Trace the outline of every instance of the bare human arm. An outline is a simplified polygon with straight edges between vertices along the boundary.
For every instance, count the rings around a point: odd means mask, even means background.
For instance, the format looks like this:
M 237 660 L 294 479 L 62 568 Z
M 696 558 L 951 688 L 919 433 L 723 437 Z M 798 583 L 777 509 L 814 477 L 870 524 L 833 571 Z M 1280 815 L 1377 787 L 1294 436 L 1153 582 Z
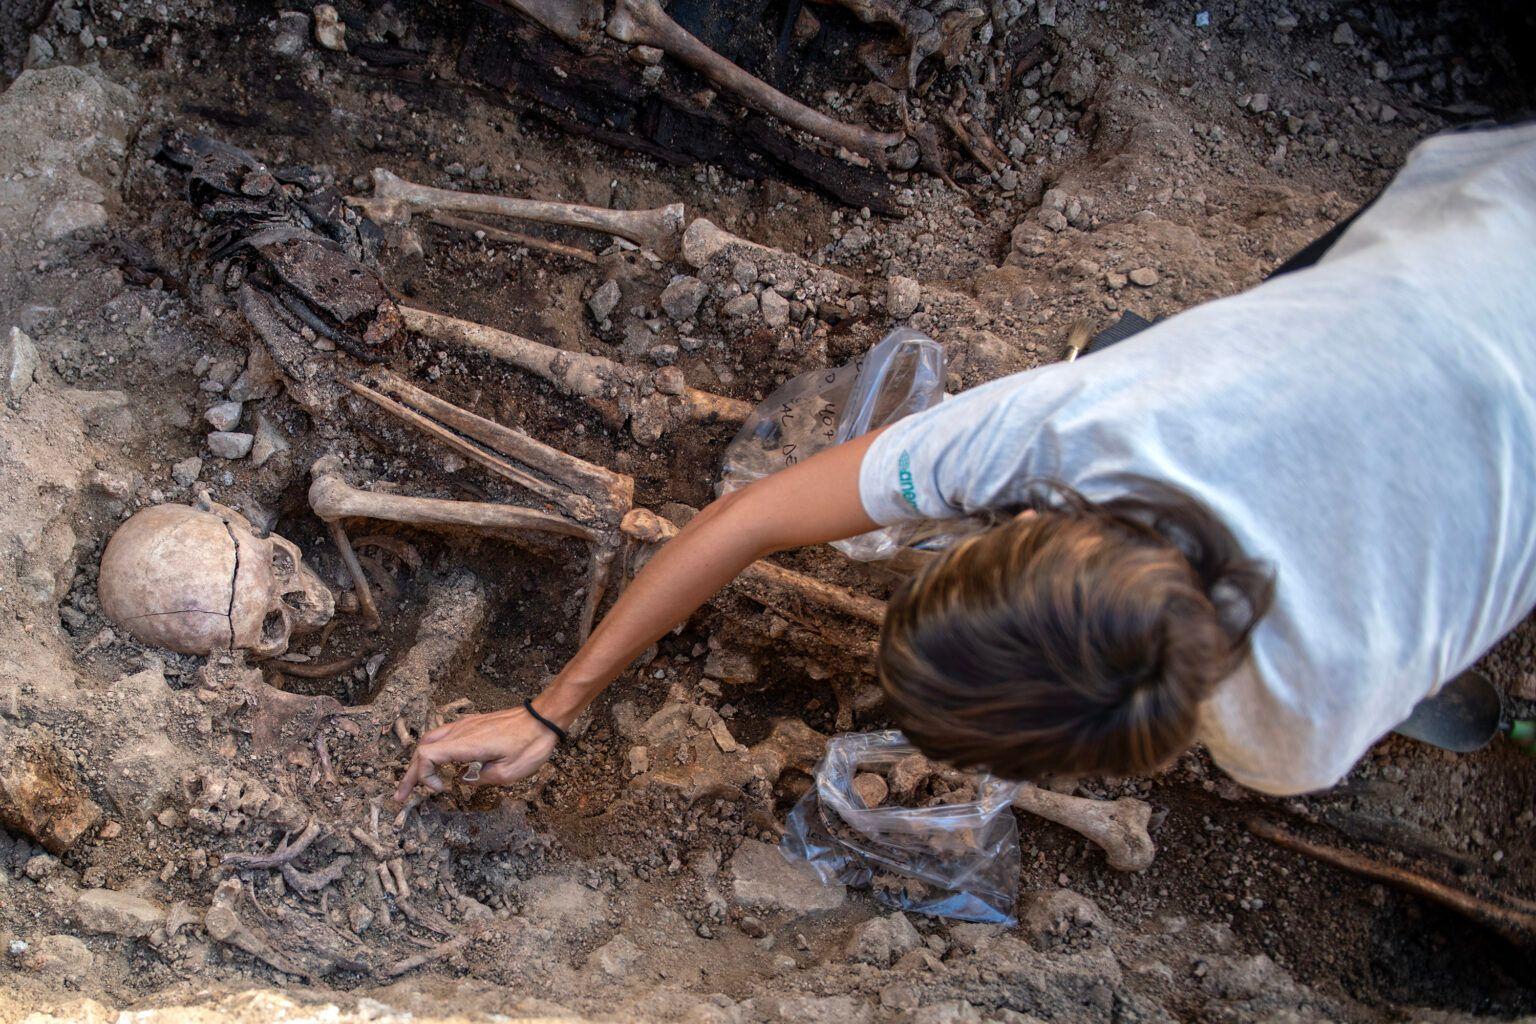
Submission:
M 533 702 L 538 713 L 565 728 L 642 652 L 683 621 L 758 558 L 783 550 L 855 536 L 879 526 L 865 513 L 857 484 L 863 457 L 880 431 L 874 431 L 757 481 L 708 505 L 651 558 L 580 650 Z M 436 771 L 443 764 L 481 761 L 480 785 L 505 785 L 532 774 L 553 753 L 554 734 L 519 707 L 468 717 L 424 734 L 394 795 L 403 801 L 419 782 L 438 792 L 444 786 Z

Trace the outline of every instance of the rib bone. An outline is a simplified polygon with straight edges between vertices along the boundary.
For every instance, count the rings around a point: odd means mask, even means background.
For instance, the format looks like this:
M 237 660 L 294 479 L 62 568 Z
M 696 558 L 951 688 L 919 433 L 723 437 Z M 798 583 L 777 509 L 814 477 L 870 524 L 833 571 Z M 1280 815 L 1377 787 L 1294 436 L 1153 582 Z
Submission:
M 607 34 L 623 43 L 654 46 L 699 72 L 746 104 L 859 157 L 882 169 L 892 166 L 910 167 L 916 155 L 915 147 L 902 146 L 907 136 L 898 132 L 878 132 L 834 119 L 782 93 L 714 51 L 671 19 L 656 0 L 618 0 L 606 27 Z
M 748 566 L 738 578 L 737 584 L 756 599 L 799 621 L 804 621 L 804 616 L 784 607 L 785 599 L 800 601 L 830 610 L 877 627 L 883 622 L 885 603 L 826 583 L 804 574 L 763 561 L 757 561 Z M 621 528 L 626 535 L 645 544 L 656 545 L 671 539 L 679 531 L 672 523 L 645 509 L 635 509 L 625 516 Z
M 581 229 L 625 238 L 668 259 L 675 254 L 685 215 L 681 202 L 647 210 L 631 211 L 467 192 L 421 185 L 402 178 L 385 169 L 376 167 L 372 173 L 374 189 L 371 197 L 347 197 L 347 202 L 363 210 L 370 218 L 381 223 L 404 225 L 415 211 L 492 215 Z
M 1142 871 L 1152 864 L 1156 851 L 1147 829 L 1152 807 L 1141 800 L 1125 797 L 1112 801 L 1104 801 L 1066 795 L 1032 785 L 1024 785 L 1014 800 L 1015 807 L 1063 825 L 1081 834 L 1102 848 L 1111 867 L 1120 871 Z

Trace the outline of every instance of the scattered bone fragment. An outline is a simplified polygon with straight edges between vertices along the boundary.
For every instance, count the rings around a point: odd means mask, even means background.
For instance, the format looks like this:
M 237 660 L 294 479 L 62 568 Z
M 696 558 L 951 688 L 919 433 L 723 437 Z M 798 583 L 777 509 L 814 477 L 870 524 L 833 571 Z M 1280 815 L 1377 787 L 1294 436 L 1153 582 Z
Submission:
M 646 782 L 677 790 L 690 802 L 711 795 L 738 795 L 751 783 L 762 779 L 772 785 L 790 768 L 809 773 L 825 750 L 826 738 L 798 719 L 787 718 L 776 721 L 766 739 L 747 748 L 725 751 L 712 730 L 706 730 L 693 745 L 694 758 L 687 766 L 657 765 L 643 777 Z
M 0 825 L 31 837 L 52 853 L 61 854 L 70 848 L 101 819 L 102 810 L 89 796 L 79 776 L 46 728 L 38 723 L 21 729 L 0 720 Z
M 207 510 L 174 503 L 148 507 L 127 520 L 114 534 L 102 557 L 97 590 L 104 614 L 142 641 L 183 653 L 206 654 L 217 650 L 244 649 L 260 659 L 286 652 L 291 636 L 319 630 L 334 614 L 334 595 L 303 561 L 298 547 L 277 534 L 259 538 L 246 518 L 229 508 L 211 504 Z
M 684 205 L 677 203 L 649 210 L 629 211 L 491 195 L 437 188 L 413 183 L 379 167 L 373 171 L 373 194 L 368 197 L 348 197 L 347 202 L 364 211 L 370 219 L 386 224 L 407 224 L 412 213 L 467 213 L 506 217 L 597 232 L 625 238 L 667 259 L 675 254 L 684 219 Z
M 347 47 L 345 35 L 346 26 L 341 20 L 336 8 L 332 4 L 323 3 L 314 7 L 313 23 L 316 42 L 326 49 L 334 51 L 345 51 Z
M 276 850 L 269 854 L 226 854 L 220 858 L 221 866 L 236 868 L 248 868 L 257 869 L 278 867 L 288 863 L 303 853 L 315 839 L 321 835 L 322 830 L 318 821 L 311 819 L 303 831 L 291 840 L 285 837 Z
M 381 968 L 380 973 L 389 978 L 398 977 L 427 964 L 452 955 L 467 947 L 474 937 L 469 933 L 445 942 L 427 951 L 395 962 Z
M 434 212 L 428 215 L 430 222 L 448 230 L 472 236 L 479 240 L 495 242 L 533 249 L 595 265 L 599 262 L 597 257 L 587 250 L 527 234 L 443 213 Z
M 336 859 L 321 870 L 312 872 L 301 871 L 290 862 L 282 864 L 280 869 L 285 882 L 292 888 L 298 891 L 309 893 L 319 892 L 340 879 L 350 864 L 350 858 L 343 856 Z
M 566 42 L 584 51 L 594 46 L 597 30 L 603 21 L 604 13 L 602 0 L 495 0 L 493 6 L 509 7 L 545 28 Z
M 1143 801 L 1128 797 L 1107 801 L 1064 795 L 1042 787 L 1026 784 L 1015 797 L 1014 806 L 1072 829 L 1102 848 L 1111 867 L 1120 871 L 1143 871 L 1153 862 L 1156 850 L 1148 832 L 1152 807 Z
M 792 127 L 806 132 L 835 148 L 846 151 L 878 167 L 910 168 L 916 161 L 916 146 L 905 145 L 907 138 L 902 132 L 880 132 L 839 121 L 791 98 L 709 48 L 669 17 L 656 0 L 618 0 L 605 28 L 612 38 L 633 45 L 654 46 L 700 73 L 747 105 L 773 116 Z

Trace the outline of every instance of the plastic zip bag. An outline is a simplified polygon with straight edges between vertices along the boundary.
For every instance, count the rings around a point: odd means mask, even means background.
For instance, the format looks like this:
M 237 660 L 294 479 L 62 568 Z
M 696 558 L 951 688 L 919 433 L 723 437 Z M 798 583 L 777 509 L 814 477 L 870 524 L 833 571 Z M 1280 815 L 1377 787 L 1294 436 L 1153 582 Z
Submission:
M 802 797 L 788 817 L 781 847 L 787 858 L 806 862 L 823 882 L 870 888 L 875 899 L 894 908 L 961 920 L 1012 925 L 1021 867 L 1017 822 L 1011 807 L 1020 785 L 985 774 L 976 775 L 973 799 L 931 807 L 867 806 L 852 786 L 860 771 L 886 774 L 904 759 L 920 753 L 899 731 L 892 731 L 834 736 L 815 772 L 815 786 Z
M 721 496 L 798 462 L 817 452 L 936 405 L 944 399 L 945 359 L 942 345 L 921 332 L 905 327 L 895 329 L 861 358 L 845 366 L 809 371 L 788 381 L 759 404 L 727 449 L 717 490 Z M 902 524 L 833 543 L 844 554 L 865 561 L 888 558 L 934 529 L 920 524 Z

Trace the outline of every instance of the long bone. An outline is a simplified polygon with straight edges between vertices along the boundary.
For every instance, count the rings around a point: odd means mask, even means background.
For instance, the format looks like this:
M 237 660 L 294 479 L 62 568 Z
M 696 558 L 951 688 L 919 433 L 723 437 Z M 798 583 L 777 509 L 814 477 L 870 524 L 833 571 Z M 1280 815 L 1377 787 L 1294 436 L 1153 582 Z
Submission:
M 1150 867 L 1157 849 L 1147 832 L 1152 810 L 1149 804 L 1135 798 L 1123 797 L 1110 802 L 1066 795 L 1033 785 L 1024 785 L 1015 798 L 1013 806 L 1067 827 L 1081 834 L 1103 849 L 1110 867 L 1120 871 L 1138 872 Z
M 757 561 L 748 566 L 739 576 L 736 584 L 756 599 L 797 619 L 803 618 L 784 607 L 785 599 L 797 600 L 829 610 L 877 627 L 884 621 L 885 603 L 818 580 L 813 577 L 763 561 Z M 645 509 L 635 509 L 625 516 L 621 528 L 625 535 L 646 545 L 659 545 L 675 536 L 679 529 L 670 522 Z
M 373 194 L 367 197 L 349 196 L 346 201 L 377 222 L 404 225 L 415 211 L 480 214 L 505 217 L 596 232 L 625 238 L 668 259 L 675 254 L 685 215 L 681 202 L 646 210 L 632 211 L 468 192 L 426 186 L 401 178 L 384 168 L 373 169 Z
M 402 306 L 400 310 L 408 330 L 434 340 L 476 348 L 546 379 L 565 393 L 584 399 L 621 424 L 625 413 L 635 411 L 643 373 L 604 357 L 558 349 L 496 328 L 417 308 Z M 645 400 L 657 403 L 676 398 L 675 418 L 696 423 L 743 423 L 753 410 L 750 403 L 685 386 L 675 397 L 658 392 Z
M 426 392 L 389 371 L 379 371 L 371 377 L 379 390 L 349 382 L 349 389 L 397 418 L 445 444 L 484 467 L 562 506 L 580 521 L 616 524 L 632 505 L 634 480 L 539 442 L 527 434 L 479 416 Z
M 346 518 L 367 518 L 427 527 L 481 531 L 515 539 L 530 530 L 580 539 L 591 544 L 588 583 L 578 625 L 580 639 L 589 635 L 596 613 L 611 578 L 616 554 L 615 536 L 554 514 L 507 505 L 407 496 L 367 491 L 349 485 L 333 468 L 317 463 L 308 497 L 312 509 L 320 518 L 335 527 Z M 359 573 L 354 578 L 360 597 L 366 585 Z
M 1122 871 L 1142 871 L 1152 864 L 1157 849 L 1147 830 L 1152 808 L 1142 800 L 1126 797 L 1110 801 L 1066 795 L 1031 784 L 1024 784 L 1014 798 L 1014 807 L 1064 826 L 1082 835 L 1103 849 L 1110 867 Z M 910 792 L 928 776 L 938 776 L 952 785 L 962 785 L 974 779 L 972 774 L 931 761 L 921 755 L 913 755 L 914 764 L 901 769 L 900 781 L 893 775 L 892 788 Z
M 880 167 L 910 168 L 916 160 L 916 149 L 901 132 L 880 132 L 834 119 L 788 96 L 709 48 L 667 15 L 656 0 L 618 0 L 605 30 L 614 39 L 630 44 L 654 46 L 702 74 L 746 104 Z

